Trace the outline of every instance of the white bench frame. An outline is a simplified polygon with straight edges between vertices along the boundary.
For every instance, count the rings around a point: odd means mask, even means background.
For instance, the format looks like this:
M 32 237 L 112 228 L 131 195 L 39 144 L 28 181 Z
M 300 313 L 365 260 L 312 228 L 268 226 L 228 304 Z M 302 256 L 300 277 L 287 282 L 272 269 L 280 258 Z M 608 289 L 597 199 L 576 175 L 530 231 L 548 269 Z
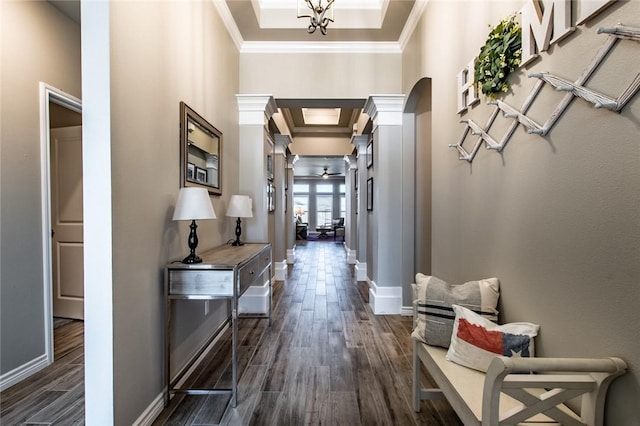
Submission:
M 419 413 L 421 400 L 441 399 L 446 398 L 466 426 L 474 425 L 489 426 L 525 424 L 528 419 L 538 425 L 601 426 L 603 422 L 605 398 L 608 387 L 613 380 L 626 372 L 627 364 L 620 358 L 585 359 L 581 358 L 520 358 L 496 357 L 491 363 L 486 374 L 445 360 L 446 349 L 429 346 L 414 340 L 413 389 L 414 410 Z M 420 374 L 421 363 L 427 370 L 440 389 L 421 389 Z M 575 413 L 563 404 L 582 394 L 580 413 Z

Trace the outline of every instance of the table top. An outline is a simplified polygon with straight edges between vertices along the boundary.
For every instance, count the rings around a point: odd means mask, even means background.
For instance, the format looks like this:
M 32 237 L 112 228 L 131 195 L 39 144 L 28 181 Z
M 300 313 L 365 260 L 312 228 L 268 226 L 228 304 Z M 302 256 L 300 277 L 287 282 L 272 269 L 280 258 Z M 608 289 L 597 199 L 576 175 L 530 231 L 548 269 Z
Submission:
M 186 264 L 176 261 L 167 266 L 172 269 L 207 269 L 230 268 L 238 266 L 254 256 L 259 252 L 266 247 L 270 247 L 270 243 L 246 243 L 242 246 L 223 245 L 197 254 L 202 258 L 203 262 L 195 264 Z

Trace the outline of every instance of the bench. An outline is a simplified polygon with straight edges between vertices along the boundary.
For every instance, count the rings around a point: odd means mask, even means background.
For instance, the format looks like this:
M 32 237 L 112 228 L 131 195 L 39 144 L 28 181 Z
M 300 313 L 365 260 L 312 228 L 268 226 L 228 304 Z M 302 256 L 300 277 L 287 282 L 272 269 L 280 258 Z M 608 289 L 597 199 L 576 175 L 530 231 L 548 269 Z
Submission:
M 525 358 L 497 356 L 491 363 L 486 373 L 471 369 L 446 360 L 447 349 L 428 345 L 414 339 L 413 370 L 413 403 L 415 412 L 420 412 L 420 401 L 446 398 L 465 426 L 476 425 L 488 426 L 509 425 L 578 425 L 599 426 L 603 424 L 604 406 L 607 389 L 613 380 L 627 371 L 626 363 L 618 358 L 585 359 L 581 358 L 547 358 L 541 357 Z M 422 389 L 420 381 L 421 364 L 425 366 L 439 389 Z M 574 412 L 563 403 L 582 395 L 580 413 Z

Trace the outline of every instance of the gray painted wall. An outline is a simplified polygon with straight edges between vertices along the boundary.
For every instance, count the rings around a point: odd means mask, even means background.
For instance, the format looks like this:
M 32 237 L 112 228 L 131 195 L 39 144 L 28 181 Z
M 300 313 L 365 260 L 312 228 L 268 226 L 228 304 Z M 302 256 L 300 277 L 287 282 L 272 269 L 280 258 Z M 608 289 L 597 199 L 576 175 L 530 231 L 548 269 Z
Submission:
M 520 127 L 501 155 L 481 148 L 472 165 L 457 159 L 457 151 L 446 146 L 457 141 L 464 129 L 456 112 L 456 74 L 473 58 L 486 38 L 489 26 L 519 9 L 523 2 L 430 1 L 405 54 L 404 87 L 407 94 L 422 77 L 432 78 L 432 226 L 432 273 L 454 283 L 497 275 L 501 283 L 501 320 L 506 321 L 530 321 L 542 325 L 536 348 L 540 356 L 620 356 L 629 364 L 630 372 L 613 383 L 608 396 L 605 425 L 637 425 L 640 420 L 640 344 L 636 327 L 640 319 L 640 261 L 640 98 L 638 94 L 620 114 L 598 109 L 576 98 L 547 137 L 526 134 Z M 640 28 L 640 2 L 617 2 L 586 25 L 579 26 L 574 33 L 513 78 L 513 91 L 503 99 L 513 106 L 520 106 L 535 82 L 525 76 L 530 72 L 549 71 L 573 80 L 583 71 L 607 37 L 594 33 L 598 27 L 622 23 Z M 636 42 L 621 42 L 589 82 L 588 86 L 617 97 L 639 71 L 640 47 Z M 530 112 L 537 121 L 545 122 L 563 95 L 546 87 Z M 493 109 L 482 102 L 463 116 L 484 124 Z M 490 133 L 499 138 L 510 122 L 500 116 Z
M 218 219 L 198 222 L 199 251 L 222 244 L 234 236 L 235 219 L 225 217 L 228 200 L 238 189 L 238 116 L 235 95 L 238 91 L 238 53 L 211 2 L 116 2 L 111 4 L 111 59 L 113 230 L 114 347 L 116 424 L 131 424 L 162 390 L 163 313 L 162 290 L 163 268 L 168 260 L 184 256 L 187 248 L 188 223 L 171 221 L 179 186 L 179 102 L 184 101 L 223 133 L 222 174 L 222 197 L 211 197 Z M 217 326 L 225 311 L 223 303 L 213 305 L 210 316 L 204 317 L 204 302 L 183 302 L 176 305 L 175 352 L 175 367 L 179 367 Z
M 0 120 L 1 143 L 0 148 L 0 202 L 2 206 L 0 220 L 0 293 L 0 322 L 2 341 L 0 348 L 0 374 L 5 374 L 45 354 L 42 233 L 40 153 L 39 81 L 44 82 L 76 97 L 81 98 L 80 63 L 80 28 L 47 2 L 1 2 L 1 84 L 2 90 Z

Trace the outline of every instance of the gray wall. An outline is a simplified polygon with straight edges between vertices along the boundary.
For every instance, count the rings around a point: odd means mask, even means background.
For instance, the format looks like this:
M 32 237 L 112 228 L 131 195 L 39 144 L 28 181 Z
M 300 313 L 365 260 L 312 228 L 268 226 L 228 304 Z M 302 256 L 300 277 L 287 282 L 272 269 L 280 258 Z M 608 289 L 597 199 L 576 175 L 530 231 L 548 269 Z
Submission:
M 456 114 L 456 74 L 473 58 L 486 38 L 489 26 L 519 9 L 523 2 L 430 1 L 405 54 L 404 87 L 407 94 L 422 77 L 432 78 L 431 112 L 432 120 L 432 273 L 454 283 L 496 275 L 501 281 L 501 319 L 505 321 L 529 321 L 542 325 L 536 346 L 538 355 L 587 357 L 620 356 L 629 364 L 630 372 L 613 383 L 608 396 L 605 425 L 637 425 L 640 418 L 640 342 L 637 330 L 640 314 L 637 305 L 640 300 L 640 214 L 640 95 L 636 95 L 620 114 L 596 108 L 581 99 L 574 100 L 547 137 L 526 134 L 520 127 L 501 155 L 481 148 L 472 165 L 459 160 L 457 151 L 446 146 L 457 141 L 465 128 L 458 121 L 467 117 L 484 124 L 493 109 L 483 101 L 462 117 Z M 502 99 L 519 108 L 535 81 L 526 77 L 529 72 L 550 71 L 574 81 L 607 39 L 595 33 L 598 27 L 622 23 L 640 28 L 640 2 L 617 2 L 559 44 L 513 78 L 513 91 Z M 620 42 L 587 85 L 617 97 L 638 73 L 640 50 L 638 42 Z M 545 122 L 563 95 L 546 87 L 530 112 L 537 121 Z M 501 115 L 490 133 L 499 138 L 510 122 Z
M 18 1 L 1 3 L 1 58 L 0 139 L 0 201 L 1 205 L 0 232 L 0 322 L 2 341 L 0 347 L 0 374 L 4 374 L 45 354 L 44 318 L 42 225 L 41 200 L 39 82 L 43 81 L 71 95 L 81 98 L 80 61 L 80 28 L 47 2 Z
M 163 307 L 162 296 L 162 270 L 168 260 L 185 256 L 187 248 L 188 223 L 171 221 L 179 186 L 179 102 L 184 101 L 223 133 L 222 172 L 222 197 L 211 197 L 218 219 L 198 222 L 199 251 L 221 244 L 234 237 L 235 219 L 225 217 L 228 200 L 238 189 L 238 116 L 235 95 L 238 91 L 238 54 L 211 2 L 116 2 L 111 4 L 111 98 L 113 218 L 114 359 L 115 424 L 131 424 L 162 390 Z M 174 367 L 178 368 L 216 327 L 223 313 L 223 304 L 214 305 L 208 317 L 204 316 L 204 302 L 176 303 Z

